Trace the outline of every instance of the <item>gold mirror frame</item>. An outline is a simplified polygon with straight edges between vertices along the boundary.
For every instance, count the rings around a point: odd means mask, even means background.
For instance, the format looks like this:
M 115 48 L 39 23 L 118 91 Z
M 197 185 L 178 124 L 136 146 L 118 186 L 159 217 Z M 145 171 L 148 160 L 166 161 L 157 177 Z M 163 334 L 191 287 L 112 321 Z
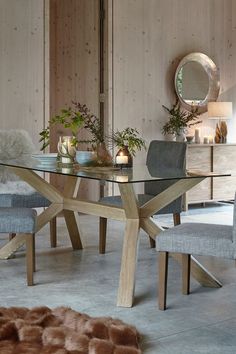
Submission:
M 180 102 L 185 109 L 189 111 L 194 107 L 198 107 L 200 113 L 207 112 L 207 103 L 212 101 L 216 101 L 218 97 L 220 88 L 219 72 L 214 62 L 206 55 L 202 53 L 194 52 L 196 53 L 191 53 L 184 57 L 180 62 L 176 70 L 175 75 L 175 90 Z M 209 87 L 208 92 L 204 100 L 202 100 L 200 104 L 196 105 L 191 105 L 184 100 L 180 94 L 178 90 L 177 82 L 177 78 L 180 70 L 185 64 L 190 62 L 196 62 L 201 65 L 206 72 L 208 76 L 209 82 Z

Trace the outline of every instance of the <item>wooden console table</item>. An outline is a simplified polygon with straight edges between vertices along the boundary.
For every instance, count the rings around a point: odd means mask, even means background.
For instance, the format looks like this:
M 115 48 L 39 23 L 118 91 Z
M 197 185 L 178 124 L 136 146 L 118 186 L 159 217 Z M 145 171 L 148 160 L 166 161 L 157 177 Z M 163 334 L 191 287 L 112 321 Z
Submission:
M 185 204 L 185 209 L 187 209 L 189 203 L 199 203 L 211 201 L 215 201 L 230 200 L 234 199 L 236 188 L 236 144 L 188 144 L 186 162 L 186 166 L 188 170 L 195 169 L 205 171 L 228 173 L 232 176 L 216 179 L 210 178 L 203 181 L 186 193 Z

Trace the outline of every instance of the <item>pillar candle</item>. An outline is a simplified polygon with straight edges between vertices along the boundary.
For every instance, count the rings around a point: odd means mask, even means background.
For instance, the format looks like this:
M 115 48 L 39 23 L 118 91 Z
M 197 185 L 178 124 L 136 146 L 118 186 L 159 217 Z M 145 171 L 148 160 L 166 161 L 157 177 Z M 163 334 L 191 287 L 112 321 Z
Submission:
M 200 142 L 200 130 L 201 129 L 197 128 L 195 130 L 195 143 L 199 144 Z
M 209 144 L 213 144 L 214 143 L 213 136 L 210 135 L 208 136 Z

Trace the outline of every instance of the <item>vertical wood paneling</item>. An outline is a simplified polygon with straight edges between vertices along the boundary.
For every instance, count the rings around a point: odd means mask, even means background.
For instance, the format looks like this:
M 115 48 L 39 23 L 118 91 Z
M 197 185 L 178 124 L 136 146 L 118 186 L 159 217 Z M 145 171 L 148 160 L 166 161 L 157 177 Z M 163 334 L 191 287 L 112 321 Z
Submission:
M 181 58 L 191 52 L 203 52 L 213 59 L 220 70 L 221 82 L 220 100 L 228 100 L 233 102 L 235 112 L 236 98 L 236 72 L 235 68 L 236 56 L 236 19 L 236 12 L 235 1 L 228 0 L 165 0 L 113 0 L 113 113 L 113 129 L 122 129 L 127 126 L 137 127 L 149 143 L 153 139 L 163 139 L 161 129 L 164 123 L 168 118 L 162 107 L 162 103 L 169 106 L 175 101 L 173 78 L 175 70 Z M 206 113 L 203 117 L 202 134 L 214 134 L 214 122 L 208 121 Z M 236 142 L 236 119 L 229 121 L 229 133 L 228 138 L 229 142 Z M 145 152 L 137 154 L 137 161 L 145 161 Z
M 51 60 L 50 67 L 50 86 L 51 116 L 59 112 L 61 108 L 71 105 L 71 101 L 79 101 L 86 104 L 93 113 L 99 114 L 99 0 L 51 0 L 50 15 L 51 20 L 50 35 Z M 97 199 L 98 195 L 98 189 L 95 182 L 90 182 L 86 183 L 83 181 L 80 193 Z M 52 137 L 51 151 L 56 151 L 59 134 L 63 134 L 63 129 L 57 129 L 52 130 Z M 63 180 L 57 178 L 56 185 L 63 186 Z M 84 136 L 82 132 L 80 136 L 83 140 Z
M 0 0 L 0 79 L 0 129 L 21 128 L 26 129 L 33 138 L 34 142 L 39 146 L 38 141 L 38 132 L 44 127 L 44 27 L 44 0 Z

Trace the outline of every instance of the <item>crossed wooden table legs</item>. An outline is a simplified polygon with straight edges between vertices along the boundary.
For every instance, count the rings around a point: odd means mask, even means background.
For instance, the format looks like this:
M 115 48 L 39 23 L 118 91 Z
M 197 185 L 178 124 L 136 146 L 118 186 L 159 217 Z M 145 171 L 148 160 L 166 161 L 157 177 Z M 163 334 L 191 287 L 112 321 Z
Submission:
M 10 169 L 22 179 L 27 182 L 46 198 L 51 201 L 51 205 L 38 216 L 37 231 L 38 231 L 59 213 L 63 211 L 73 249 L 82 249 L 81 234 L 79 227 L 78 212 L 112 219 L 125 221 L 126 225 L 123 243 L 121 266 L 118 293 L 117 306 L 131 307 L 133 303 L 133 299 L 135 284 L 135 275 L 138 247 L 139 231 L 141 227 L 151 238 L 155 239 L 158 234 L 162 229 L 153 222 L 150 217 L 165 206 L 202 181 L 204 177 L 190 178 L 178 180 L 170 187 L 140 207 L 137 201 L 137 197 L 134 191 L 132 183 L 119 183 L 119 187 L 123 204 L 123 208 L 106 205 L 96 202 L 77 199 L 77 195 L 80 178 L 72 176 L 67 176 L 63 194 L 53 186 L 31 170 L 15 167 L 7 167 Z M 191 266 L 192 274 L 202 285 L 212 287 L 221 287 L 220 282 L 216 279 L 193 258 Z M 18 235 L 0 249 L 0 259 L 6 259 L 21 246 L 25 243 L 25 239 L 24 235 Z M 181 261 L 181 255 L 173 256 L 179 261 Z

